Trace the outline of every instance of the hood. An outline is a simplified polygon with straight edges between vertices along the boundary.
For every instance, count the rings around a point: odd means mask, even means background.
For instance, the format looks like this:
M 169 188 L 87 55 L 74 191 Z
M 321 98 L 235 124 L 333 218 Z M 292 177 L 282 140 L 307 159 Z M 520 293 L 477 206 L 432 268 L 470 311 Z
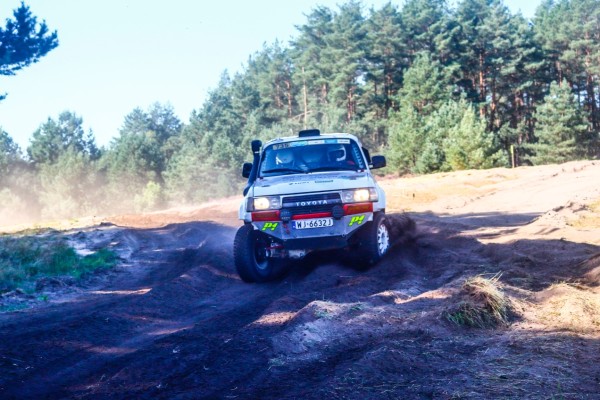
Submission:
M 252 191 L 252 196 L 283 195 L 310 192 L 315 192 L 350 189 L 369 187 L 374 187 L 374 182 L 369 173 L 365 172 L 343 171 L 335 171 L 333 172 L 326 172 L 303 174 L 286 175 L 273 177 L 259 178 L 255 181 Z

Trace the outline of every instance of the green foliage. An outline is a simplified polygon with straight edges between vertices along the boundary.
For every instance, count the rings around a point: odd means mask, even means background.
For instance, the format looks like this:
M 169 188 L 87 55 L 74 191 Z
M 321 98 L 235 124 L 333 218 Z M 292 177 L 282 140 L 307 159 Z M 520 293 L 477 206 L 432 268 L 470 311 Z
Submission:
M 100 268 L 110 268 L 116 265 L 118 258 L 115 253 L 107 249 L 102 249 L 84 257 L 79 256 L 63 239 L 54 237 L 31 236 L 29 237 L 0 237 L 0 293 L 20 288 L 26 290 L 32 290 L 35 286 L 35 280 L 44 277 L 67 275 L 79 278 L 85 274 Z
M 142 133 L 126 134 L 116 139 L 100 162 L 101 168 L 105 171 L 109 186 L 109 191 L 112 198 L 116 200 L 125 202 L 133 197 L 143 189 L 149 181 L 161 181 L 165 161 L 162 156 L 160 145 L 154 132 L 148 131 Z
M 165 173 L 167 192 L 171 201 L 176 204 L 190 204 L 230 195 L 237 192 L 242 185 L 241 174 L 241 163 L 233 164 L 229 158 L 233 151 L 233 146 L 224 139 L 220 139 L 208 147 L 195 148 L 191 146 L 185 148 L 174 157 Z M 249 154 L 249 145 L 245 147 Z
M 392 123 L 390 129 L 390 144 L 387 150 L 390 167 L 394 168 L 401 173 L 416 171 L 417 166 L 422 151 L 426 144 L 425 139 L 427 134 L 422 120 L 414 109 L 405 107 L 398 112 L 391 115 Z
M 425 173 L 439 170 L 443 162 L 442 142 L 444 135 L 436 126 L 436 117 L 432 116 L 441 105 L 450 98 L 448 79 L 441 65 L 437 62 L 431 60 L 429 53 L 420 53 L 414 63 L 405 73 L 404 85 L 400 91 L 399 99 L 400 109 L 397 113 L 392 114 L 390 122 L 390 145 L 389 149 L 390 165 L 394 167 L 400 172 L 414 172 Z
M 528 158 L 533 164 L 559 163 L 584 157 L 589 155 L 589 150 L 593 144 L 593 137 L 588 130 L 588 125 L 576 103 L 572 92 L 567 82 L 563 81 L 560 85 L 553 81 L 550 87 L 550 92 L 544 99 L 544 103 L 538 107 L 535 117 L 537 121 L 535 134 L 537 142 L 523 146 L 529 150 L 534 154 Z
M 20 160 L 20 148 L 8 134 L 0 127 L 0 185 L 2 185 L 5 178 L 11 171 L 14 167 Z
M 95 140 L 91 131 L 85 134 L 82 126 L 83 120 L 74 113 L 67 111 L 63 111 L 59 116 L 57 120 L 50 118 L 38 129 L 33 133 L 33 137 L 27 151 L 29 157 L 34 164 L 51 164 L 56 162 L 61 155 L 68 151 L 85 154 L 92 159 L 96 159 L 101 155 L 95 144 Z
M 413 56 L 421 52 L 435 52 L 435 37 L 440 34 L 443 26 L 444 19 L 444 15 L 448 12 L 445 0 L 408 0 L 402 8 L 401 15 L 406 36 L 408 52 Z
M 487 132 L 485 126 L 485 121 L 481 120 L 469 104 L 463 98 L 461 101 L 447 103 L 444 110 L 439 114 L 445 114 L 449 115 L 451 120 L 444 120 L 447 132 L 443 141 L 443 148 L 445 156 L 445 169 L 450 170 L 477 169 L 488 168 L 495 166 L 501 156 L 494 144 L 494 138 L 492 134 Z
M 565 78 L 577 95 L 581 102 L 593 131 L 600 132 L 600 106 L 599 102 L 600 88 L 599 84 L 600 68 L 598 61 L 600 54 L 600 3 L 596 0 L 558 0 L 543 2 L 537 10 L 535 22 L 535 31 L 540 44 L 544 51 L 549 64 L 552 68 L 548 81 L 553 80 L 560 83 Z
M 246 91 L 246 103 L 249 107 L 246 114 L 249 118 L 251 113 L 261 126 L 266 126 L 286 118 L 291 118 L 297 110 L 296 97 L 297 89 L 292 81 L 293 65 L 288 49 L 283 48 L 277 40 L 272 46 L 264 45 L 262 51 L 255 53 L 249 60 L 242 81 L 250 84 L 244 86 L 238 85 L 239 89 Z
M 406 113 L 404 108 L 393 118 L 399 121 L 392 132 L 389 151 L 390 156 L 390 164 L 400 168 L 400 172 L 415 172 L 419 173 L 480 168 L 489 168 L 498 164 L 501 156 L 492 134 L 486 131 L 484 122 L 477 114 L 471 105 L 464 98 L 458 101 L 448 100 L 427 116 L 423 116 L 413 109 Z
M 154 210 L 165 204 L 164 203 L 164 196 L 161 185 L 155 182 L 149 181 L 141 194 L 142 195 L 136 194 L 134 198 L 134 206 L 136 211 L 141 211 L 141 212 Z
M 379 10 L 371 10 L 370 18 L 366 22 L 367 33 L 365 47 L 365 54 L 366 62 L 364 67 L 366 72 L 365 76 L 366 84 L 364 90 L 366 103 L 369 105 L 365 117 L 371 124 L 386 118 L 390 109 L 397 109 L 396 97 L 401 87 L 404 72 L 409 66 L 409 58 L 406 47 L 406 34 L 403 29 L 401 17 L 396 7 L 388 3 Z
M 82 277 L 85 274 L 101 269 L 109 269 L 114 267 L 118 261 L 118 257 L 115 252 L 105 248 L 103 248 L 91 254 L 89 254 L 80 259 L 76 268 L 69 273 L 76 278 Z
M 6 25 L 4 28 L 0 27 L 0 75 L 13 75 L 18 71 L 36 62 L 50 51 L 58 46 L 58 40 L 56 31 L 50 33 L 45 21 L 38 23 L 36 18 L 25 4 L 21 3 L 20 7 L 13 11 L 13 19 L 6 19 Z M 0 96 L 1 99 L 6 96 Z
M 41 185 L 39 195 L 42 208 L 42 216 L 48 218 L 64 218 L 94 214 L 98 210 L 97 206 L 102 196 L 98 183 L 99 179 L 96 172 L 95 167 L 86 153 L 78 152 L 71 148 L 59 156 L 55 162 L 42 164 L 39 170 L 39 174 Z
M 171 106 L 155 103 L 146 112 L 137 108 L 126 116 L 118 138 L 114 139 L 99 163 L 99 169 L 107 181 L 105 192 L 111 201 L 112 211 L 129 209 L 148 210 L 163 204 L 163 196 L 161 188 L 164 182 L 163 174 L 166 170 L 168 162 L 181 150 L 184 140 L 181 136 L 183 125 L 175 115 Z
M 406 72 L 404 76 L 404 83 L 399 95 L 399 102 L 402 107 L 409 107 L 416 111 L 421 116 L 428 116 L 441 104 L 453 96 L 450 89 L 451 83 L 441 64 L 432 58 L 428 52 L 422 52 L 417 55 L 412 65 Z

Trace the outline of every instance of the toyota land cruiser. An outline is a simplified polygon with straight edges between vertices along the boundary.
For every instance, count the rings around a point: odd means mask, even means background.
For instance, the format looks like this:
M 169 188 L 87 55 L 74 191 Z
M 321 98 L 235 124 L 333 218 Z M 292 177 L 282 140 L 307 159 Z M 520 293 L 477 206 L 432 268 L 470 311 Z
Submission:
M 370 170 L 385 167 L 386 161 L 384 156 L 371 157 L 355 136 L 343 133 L 322 134 L 316 129 L 300 131 L 299 136 L 274 139 L 264 145 L 258 140 L 252 141 L 253 163 L 244 163 L 242 176 L 249 179 L 244 191 L 244 199 L 239 210 L 239 217 L 245 223 L 237 232 L 234 242 L 234 256 L 236 268 L 243 281 L 250 282 L 262 282 L 274 279 L 283 272 L 288 264 L 285 259 L 301 259 L 310 251 L 330 249 L 347 249 L 354 265 L 368 266 L 378 262 L 390 248 L 390 236 L 385 214 L 386 201 L 385 194 L 373 177 Z

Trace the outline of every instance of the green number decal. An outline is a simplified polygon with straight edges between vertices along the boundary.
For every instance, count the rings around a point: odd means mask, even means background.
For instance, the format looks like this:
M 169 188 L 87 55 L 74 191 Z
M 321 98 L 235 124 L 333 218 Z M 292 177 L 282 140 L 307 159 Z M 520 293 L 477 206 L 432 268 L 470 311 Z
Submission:
M 359 215 L 361 216 L 356 216 L 352 217 L 351 222 L 350 220 L 349 226 L 351 226 L 356 223 L 358 225 L 362 224 L 362 221 L 363 223 L 365 216 L 363 215 Z
M 263 225 L 262 230 L 263 231 L 270 229 L 272 231 L 273 231 L 277 228 L 278 224 L 278 222 L 272 223 L 273 222 L 268 222 Z

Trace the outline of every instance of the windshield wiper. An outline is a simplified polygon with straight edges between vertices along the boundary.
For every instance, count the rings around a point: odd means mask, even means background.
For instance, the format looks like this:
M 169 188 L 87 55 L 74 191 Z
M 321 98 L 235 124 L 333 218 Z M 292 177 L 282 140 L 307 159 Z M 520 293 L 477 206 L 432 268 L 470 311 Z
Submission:
M 348 166 L 322 166 L 320 167 L 316 167 L 309 170 L 308 172 L 331 171 L 346 170 L 356 171 L 358 170 L 354 167 Z
M 291 168 L 287 167 L 289 168 L 277 168 L 266 170 L 261 172 L 262 174 L 267 173 L 281 173 L 285 172 L 298 173 L 304 173 L 307 171 L 306 170 L 298 168 Z

